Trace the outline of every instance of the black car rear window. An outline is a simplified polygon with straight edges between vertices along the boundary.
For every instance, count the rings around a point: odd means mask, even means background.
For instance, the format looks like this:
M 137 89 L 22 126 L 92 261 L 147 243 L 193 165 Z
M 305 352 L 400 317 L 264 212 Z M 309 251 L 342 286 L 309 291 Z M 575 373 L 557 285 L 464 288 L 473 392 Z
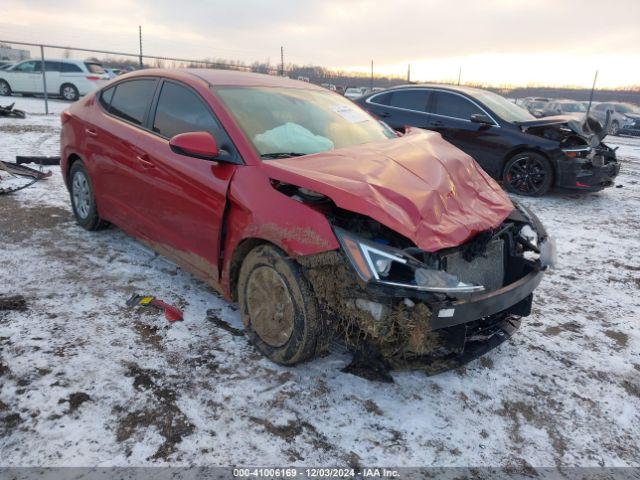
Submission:
M 138 80 L 132 80 L 118 84 L 110 104 L 108 111 L 113 114 L 125 120 L 138 125 L 142 125 L 144 121 L 147 110 L 153 97 L 156 81 L 152 79 L 142 79 Z
M 395 107 L 413 110 L 421 112 L 425 112 L 426 110 L 429 92 L 425 90 L 399 90 L 391 93 L 388 105 Z

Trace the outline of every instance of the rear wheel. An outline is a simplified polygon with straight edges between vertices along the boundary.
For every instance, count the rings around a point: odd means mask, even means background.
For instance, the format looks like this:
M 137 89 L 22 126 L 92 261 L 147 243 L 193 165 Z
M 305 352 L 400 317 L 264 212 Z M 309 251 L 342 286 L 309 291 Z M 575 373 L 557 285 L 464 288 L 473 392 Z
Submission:
M 244 260 L 240 270 L 238 282 L 238 299 L 243 320 L 249 338 L 258 350 L 274 362 L 285 365 L 292 365 L 313 358 L 324 345 L 323 339 L 326 333 L 317 301 L 308 282 L 302 273 L 298 264 L 289 258 L 279 249 L 271 245 L 265 244 L 252 249 Z
M 12 91 L 9 84 L 4 80 L 0 80 L 0 96 L 10 96 L 12 95 Z
M 531 196 L 541 196 L 548 192 L 552 184 L 553 176 L 553 171 L 549 162 L 545 157 L 537 153 L 531 152 L 522 152 L 512 157 L 506 164 L 503 173 L 503 180 L 505 187 L 509 192 Z
M 90 177 L 82 161 L 77 160 L 72 165 L 69 176 L 70 182 L 70 193 L 73 212 L 78 224 L 84 228 L 91 231 L 99 230 L 108 226 L 108 223 L 99 217 Z
M 66 100 L 70 101 L 74 101 L 78 100 L 79 96 L 78 89 L 74 85 L 70 84 L 63 84 L 60 89 L 60 93 L 62 97 Z

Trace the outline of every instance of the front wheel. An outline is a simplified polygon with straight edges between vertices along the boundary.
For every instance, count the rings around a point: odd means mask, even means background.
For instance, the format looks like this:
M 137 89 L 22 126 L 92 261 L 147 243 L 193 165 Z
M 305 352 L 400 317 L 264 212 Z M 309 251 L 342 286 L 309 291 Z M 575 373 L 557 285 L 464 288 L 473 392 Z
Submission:
M 620 128 L 619 123 L 618 121 L 613 121 L 610 128 L 609 134 L 610 134 L 613 136 L 617 136 L 619 133 Z
M 549 162 L 545 157 L 537 153 L 531 152 L 523 152 L 512 157 L 506 164 L 503 173 L 503 182 L 506 189 L 510 192 L 530 196 L 541 196 L 548 192 L 551 187 L 553 179 L 553 171 Z
M 70 101 L 74 101 L 78 100 L 79 96 L 79 91 L 74 85 L 70 84 L 65 84 L 61 86 L 60 93 L 62 97 L 66 100 Z
M 12 95 L 12 91 L 10 85 L 4 80 L 0 80 L 0 96 L 10 96 Z
M 241 314 L 249 338 L 259 351 L 271 360 L 282 365 L 291 365 L 311 359 L 324 348 L 327 333 L 317 301 L 309 284 L 297 263 L 288 257 L 275 246 L 264 244 L 255 248 L 245 257 L 240 270 L 238 282 L 238 297 Z
M 78 224 L 87 230 L 93 231 L 102 229 L 107 227 L 108 223 L 100 218 L 98 213 L 92 185 L 89 175 L 82 161 L 78 160 L 72 164 L 69 175 L 70 183 L 70 191 L 73 213 Z

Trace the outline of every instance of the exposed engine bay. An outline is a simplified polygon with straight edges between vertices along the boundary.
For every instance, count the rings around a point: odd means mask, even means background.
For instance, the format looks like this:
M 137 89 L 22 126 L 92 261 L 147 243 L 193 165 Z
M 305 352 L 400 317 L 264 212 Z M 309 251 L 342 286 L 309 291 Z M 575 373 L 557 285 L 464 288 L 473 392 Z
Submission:
M 354 353 L 356 361 L 393 368 L 420 367 L 432 373 L 453 367 L 457 358 L 475 349 L 468 342 L 479 342 L 486 346 L 505 339 L 518 327 L 520 317 L 529 315 L 532 301 L 531 290 L 537 286 L 542 271 L 553 263 L 553 246 L 536 217 L 524 207 L 517 207 L 499 227 L 480 233 L 462 245 L 430 253 L 417 247 L 409 240 L 375 220 L 337 207 L 327 198 L 314 192 L 279 182 L 273 186 L 283 193 L 324 213 L 332 226 L 341 246 L 341 250 L 298 258 L 314 290 L 333 333 L 343 338 Z M 505 301 L 504 294 L 496 295 L 503 300 L 492 306 L 493 296 L 525 279 L 531 279 L 531 288 Z M 479 349 L 477 356 L 487 350 Z

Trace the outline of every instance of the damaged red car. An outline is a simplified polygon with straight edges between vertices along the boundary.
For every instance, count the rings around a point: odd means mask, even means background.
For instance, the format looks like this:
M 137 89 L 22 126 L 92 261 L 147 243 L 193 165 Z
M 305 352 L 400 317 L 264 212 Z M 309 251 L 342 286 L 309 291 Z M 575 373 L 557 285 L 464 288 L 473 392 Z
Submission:
M 413 130 L 400 137 L 347 99 L 309 83 L 258 74 L 198 69 L 194 70 L 146 70 L 123 76 L 77 102 L 62 114 L 62 170 L 77 223 L 91 231 L 114 224 L 213 286 L 228 299 L 238 302 L 249 340 L 272 361 L 289 365 L 310 359 L 326 351 L 332 339 L 340 336 L 360 360 L 385 367 L 419 366 L 450 365 L 479 355 L 508 338 L 531 309 L 533 293 L 554 256 L 552 242 L 533 212 L 513 204 L 497 184 L 470 157 L 432 132 Z

